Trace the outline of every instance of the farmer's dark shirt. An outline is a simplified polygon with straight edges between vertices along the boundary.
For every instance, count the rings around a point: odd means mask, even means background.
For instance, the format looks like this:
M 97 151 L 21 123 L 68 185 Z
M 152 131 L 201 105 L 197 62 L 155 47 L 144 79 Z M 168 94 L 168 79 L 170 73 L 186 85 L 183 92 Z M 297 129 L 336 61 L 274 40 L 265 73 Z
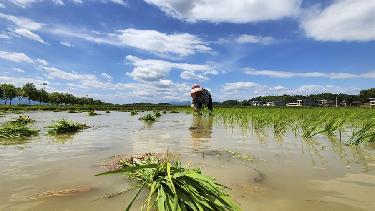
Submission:
M 208 107 L 211 100 L 211 96 L 208 90 L 204 89 L 201 89 L 203 90 L 199 92 L 197 97 L 192 99 L 192 106 L 197 109 L 201 109 L 203 106 L 207 106 Z

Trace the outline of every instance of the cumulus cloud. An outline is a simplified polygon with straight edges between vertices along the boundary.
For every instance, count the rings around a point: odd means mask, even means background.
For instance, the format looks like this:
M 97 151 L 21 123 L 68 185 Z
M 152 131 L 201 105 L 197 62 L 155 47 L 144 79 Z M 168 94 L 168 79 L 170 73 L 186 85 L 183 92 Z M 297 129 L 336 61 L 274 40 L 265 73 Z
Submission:
M 35 62 L 30 57 L 23 53 L 12 52 L 0 51 L 0 59 L 3 59 L 19 63 L 22 62 L 31 63 Z
M 337 0 L 324 9 L 315 9 L 309 12 L 310 13 L 301 19 L 301 26 L 307 37 L 317 40 L 324 41 L 366 41 L 375 40 L 375 0 Z
M 166 78 L 166 77 L 172 69 L 179 70 L 185 72 L 190 72 L 189 74 L 183 73 L 180 78 L 187 79 L 192 79 L 191 75 L 202 75 L 200 77 L 209 75 L 218 74 L 218 70 L 217 72 L 212 65 L 203 64 L 205 65 L 182 63 L 176 63 L 170 62 L 163 60 L 142 59 L 131 55 L 129 55 L 125 58 L 135 67 L 131 72 L 127 73 L 133 80 L 140 81 L 158 81 Z M 204 79 L 209 79 L 207 78 L 201 78 Z
M 179 56 L 185 56 L 193 54 L 197 52 L 206 52 L 212 50 L 203 41 L 194 35 L 187 33 L 166 34 L 155 30 L 139 30 L 131 28 L 123 30 L 118 30 L 117 39 L 126 45 L 145 50 L 161 54 L 175 54 Z
M 244 74 L 245 73 L 251 75 L 260 76 L 264 76 L 276 78 L 293 78 L 297 77 L 314 78 L 320 78 L 341 79 L 371 79 L 375 78 L 375 71 L 372 71 L 360 73 L 356 73 L 334 72 L 293 72 L 285 71 L 263 70 L 259 70 L 252 68 L 245 68 Z
M 252 23 L 261 21 L 274 20 L 294 16 L 298 13 L 301 2 L 301 0 L 284 0 L 281 4 L 279 0 L 238 0 L 234 1 L 222 0 L 192 0 L 188 1 L 180 0 L 179 1 L 173 0 L 144 0 L 148 3 L 157 7 L 163 11 L 168 15 L 174 18 L 191 22 L 200 21 L 218 22 L 241 23 Z
M 36 41 L 46 45 L 48 45 L 48 43 L 43 40 L 40 36 L 32 32 L 27 29 L 19 28 L 21 29 L 15 29 L 14 32 L 19 35 L 28 39 Z

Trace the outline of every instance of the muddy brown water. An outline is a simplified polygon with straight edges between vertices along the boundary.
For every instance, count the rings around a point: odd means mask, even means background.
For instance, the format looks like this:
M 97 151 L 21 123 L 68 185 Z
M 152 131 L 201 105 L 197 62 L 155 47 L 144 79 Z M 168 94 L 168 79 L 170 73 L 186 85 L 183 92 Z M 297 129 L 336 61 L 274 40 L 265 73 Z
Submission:
M 185 164 L 189 162 L 195 167 L 200 167 L 204 173 L 213 176 L 221 183 L 231 188 L 230 193 L 244 210 L 305 210 L 375 210 L 375 150 L 372 146 L 354 148 L 345 146 L 337 139 L 318 136 L 311 140 L 305 140 L 288 133 L 282 139 L 276 138 L 271 134 L 261 135 L 252 131 L 245 132 L 240 128 L 229 126 L 209 118 L 199 118 L 183 113 L 170 113 L 162 115 L 158 121 L 151 125 L 147 125 L 137 119 L 140 115 L 133 116 L 125 112 L 113 112 L 90 117 L 86 113 L 44 112 L 32 112 L 26 114 L 36 120 L 33 127 L 41 129 L 40 135 L 29 139 L 26 143 L 14 145 L 0 145 L 0 210 L 124 210 L 135 193 L 131 191 L 113 198 L 103 198 L 107 195 L 127 189 L 133 185 L 126 177 L 119 175 L 97 177 L 93 175 L 105 171 L 100 165 L 111 156 L 118 154 L 135 154 L 147 152 L 176 152 Z M 63 118 L 86 123 L 93 127 L 70 136 L 53 137 L 46 135 L 45 127 L 55 121 Z M 243 161 L 225 154 L 225 149 L 256 157 L 254 162 Z M 133 209 L 138 211 L 147 193 L 142 194 Z M 16 117 L 15 113 L 0 118 L 0 123 Z

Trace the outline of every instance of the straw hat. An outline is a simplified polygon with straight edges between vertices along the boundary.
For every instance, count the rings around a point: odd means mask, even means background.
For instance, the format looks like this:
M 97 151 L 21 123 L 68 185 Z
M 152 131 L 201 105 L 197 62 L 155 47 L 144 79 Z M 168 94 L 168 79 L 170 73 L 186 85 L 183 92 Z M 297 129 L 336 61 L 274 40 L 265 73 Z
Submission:
M 202 91 L 202 88 L 199 86 L 201 85 L 195 84 L 192 86 L 191 93 L 191 94 L 195 93 L 199 91 Z

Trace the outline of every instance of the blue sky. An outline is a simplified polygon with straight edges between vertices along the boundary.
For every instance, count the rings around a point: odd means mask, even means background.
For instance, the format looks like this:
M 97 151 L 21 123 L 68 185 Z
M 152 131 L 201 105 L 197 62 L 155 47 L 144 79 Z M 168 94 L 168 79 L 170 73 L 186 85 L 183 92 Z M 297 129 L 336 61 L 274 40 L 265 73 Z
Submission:
M 68 92 L 81 96 L 87 96 L 115 103 L 189 101 L 189 91 L 192 83 L 198 83 L 212 92 L 215 101 L 222 101 L 228 99 L 248 99 L 259 95 L 306 94 L 328 92 L 357 94 L 359 90 L 375 87 L 375 0 L 284 0 L 282 4 L 276 0 L 110 0 L 0 0 L 0 83 L 13 83 L 20 86 L 25 83 L 31 82 L 50 91 Z

